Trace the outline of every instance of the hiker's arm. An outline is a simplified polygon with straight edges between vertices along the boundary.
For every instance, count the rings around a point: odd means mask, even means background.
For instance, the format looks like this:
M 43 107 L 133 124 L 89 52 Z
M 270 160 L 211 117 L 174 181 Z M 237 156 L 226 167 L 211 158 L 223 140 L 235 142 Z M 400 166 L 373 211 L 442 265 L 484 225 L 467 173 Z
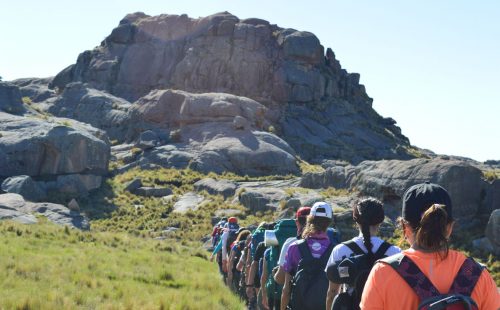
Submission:
M 329 287 L 327 292 L 326 303 L 326 310 L 330 310 L 332 306 L 333 301 L 335 297 L 338 293 L 341 285 L 331 281 L 329 281 Z
M 217 245 L 213 251 L 212 254 L 212 256 L 214 256 L 218 253 L 217 252 L 221 250 L 222 246 L 222 240 L 219 240 L 218 244 Z
M 228 232 L 224 232 L 222 235 L 221 240 L 222 238 L 222 257 L 223 261 L 226 260 L 227 260 L 228 253 L 227 252 L 227 246 Z
M 257 268 L 258 262 L 253 261 L 251 265 L 250 270 L 247 277 L 246 278 L 246 293 L 249 300 L 253 298 L 255 293 L 255 282 L 254 284 L 256 270 Z
M 285 281 L 285 272 L 282 266 L 279 266 L 277 271 L 274 276 L 274 279 L 278 284 L 283 285 Z
M 250 267 L 248 275 L 246 279 L 246 283 L 247 287 L 254 285 L 254 282 L 256 271 L 258 268 L 258 262 L 253 261 Z
M 263 269 L 261 277 L 261 285 L 262 305 L 263 305 L 265 309 L 269 309 L 268 297 L 267 294 L 266 284 L 268 277 L 267 266 L 267 262 L 264 258 L 263 261 L 263 265 L 262 269 Z
M 232 275 L 233 277 L 232 270 L 232 262 L 234 258 L 235 253 L 236 252 L 232 249 L 230 253 L 229 258 L 227 264 L 228 264 L 227 269 L 228 276 L 227 279 L 227 285 L 230 286 L 231 286 L 232 280 Z
M 243 253 L 240 258 L 236 267 L 237 270 L 241 272 L 242 271 L 246 260 L 247 251 L 246 248 L 243 252 Z
M 290 274 L 287 272 L 285 272 L 285 277 L 284 286 L 282 291 L 281 300 L 281 306 L 280 304 L 281 310 L 286 310 L 287 307 L 289 302 L 291 290 L 291 282 L 292 278 Z

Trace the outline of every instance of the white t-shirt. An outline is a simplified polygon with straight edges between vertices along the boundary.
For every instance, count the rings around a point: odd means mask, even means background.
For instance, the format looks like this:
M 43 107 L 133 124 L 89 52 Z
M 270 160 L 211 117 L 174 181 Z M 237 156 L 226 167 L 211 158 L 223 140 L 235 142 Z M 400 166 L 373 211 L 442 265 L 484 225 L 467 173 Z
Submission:
M 328 261 L 325 270 L 326 271 L 329 266 L 346 258 L 351 256 L 353 253 L 351 249 L 347 246 L 341 243 L 333 249 Z M 375 253 L 379 248 L 383 242 L 381 238 L 374 236 L 371 237 L 372 249 L 372 253 Z M 363 238 L 361 234 L 358 236 L 352 239 L 366 254 L 368 252 L 363 242 Z M 392 245 L 388 249 L 385 254 L 388 256 L 390 256 L 401 252 L 400 248 Z
M 283 266 L 284 262 L 285 264 L 285 259 L 287 251 L 289 247 L 293 242 L 299 240 L 295 237 L 289 237 L 284 243 L 281 250 L 278 262 L 278 266 Z

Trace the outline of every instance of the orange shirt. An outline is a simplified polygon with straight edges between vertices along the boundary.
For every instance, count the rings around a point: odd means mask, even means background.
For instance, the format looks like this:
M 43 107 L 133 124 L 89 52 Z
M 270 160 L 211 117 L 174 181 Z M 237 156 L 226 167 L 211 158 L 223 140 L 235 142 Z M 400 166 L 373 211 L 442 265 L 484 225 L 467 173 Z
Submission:
M 377 263 L 373 268 L 366 282 L 360 305 L 361 309 L 383 309 L 388 310 L 413 309 L 417 309 L 420 302 L 418 297 L 402 277 L 389 265 L 382 263 Z M 462 264 L 467 257 L 461 253 L 453 250 L 449 251 L 448 257 L 444 260 L 440 260 L 438 256 L 434 253 L 425 253 L 410 249 L 402 252 L 407 256 L 415 263 L 438 290 L 441 294 L 446 294 L 451 287 L 452 283 Z M 480 310 L 496 310 L 500 309 L 500 295 L 497 289 L 496 285 L 488 271 L 484 269 L 473 291 L 471 296 L 477 304 Z

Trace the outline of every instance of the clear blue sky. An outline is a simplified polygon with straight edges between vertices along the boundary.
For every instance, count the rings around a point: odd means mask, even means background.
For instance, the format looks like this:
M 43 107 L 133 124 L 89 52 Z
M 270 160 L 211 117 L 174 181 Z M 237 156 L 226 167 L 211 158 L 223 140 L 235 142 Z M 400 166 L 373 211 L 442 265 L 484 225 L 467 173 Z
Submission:
M 310 31 L 316 34 L 325 47 L 332 47 L 345 70 L 361 73 L 361 81 L 374 101 L 374 107 L 381 115 L 393 117 L 414 146 L 431 149 L 436 153 L 465 156 L 479 160 L 500 159 L 500 1 L 491 0 L 477 1 L 462 0 L 376 1 L 313 1 L 242 0 L 168 1 L 96 0 L 78 1 L 22 1 L 0 0 L 0 26 L 1 32 L 0 75 L 5 80 L 34 76 L 39 77 L 52 76 L 76 61 L 78 54 L 99 44 L 128 12 L 142 11 L 149 15 L 186 13 L 193 18 L 227 10 L 241 18 L 260 17 L 280 26 Z

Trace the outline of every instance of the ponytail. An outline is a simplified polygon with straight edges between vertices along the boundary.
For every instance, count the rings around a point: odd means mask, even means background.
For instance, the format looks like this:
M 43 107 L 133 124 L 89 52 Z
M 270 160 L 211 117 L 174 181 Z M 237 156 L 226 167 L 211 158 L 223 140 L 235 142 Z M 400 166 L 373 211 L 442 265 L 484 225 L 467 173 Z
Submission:
M 372 251 L 373 246 L 371 242 L 370 226 L 367 224 L 361 224 L 361 230 L 363 237 L 363 242 L 368 251 L 368 256 L 370 263 L 374 263 L 375 261 L 375 257 L 373 252 Z
M 434 204 L 424 212 L 419 225 L 415 230 L 415 234 L 417 246 L 429 252 L 439 252 L 441 259 L 445 259 L 448 255 L 449 247 L 447 235 L 448 231 L 448 226 L 452 221 L 448 216 L 444 205 Z

